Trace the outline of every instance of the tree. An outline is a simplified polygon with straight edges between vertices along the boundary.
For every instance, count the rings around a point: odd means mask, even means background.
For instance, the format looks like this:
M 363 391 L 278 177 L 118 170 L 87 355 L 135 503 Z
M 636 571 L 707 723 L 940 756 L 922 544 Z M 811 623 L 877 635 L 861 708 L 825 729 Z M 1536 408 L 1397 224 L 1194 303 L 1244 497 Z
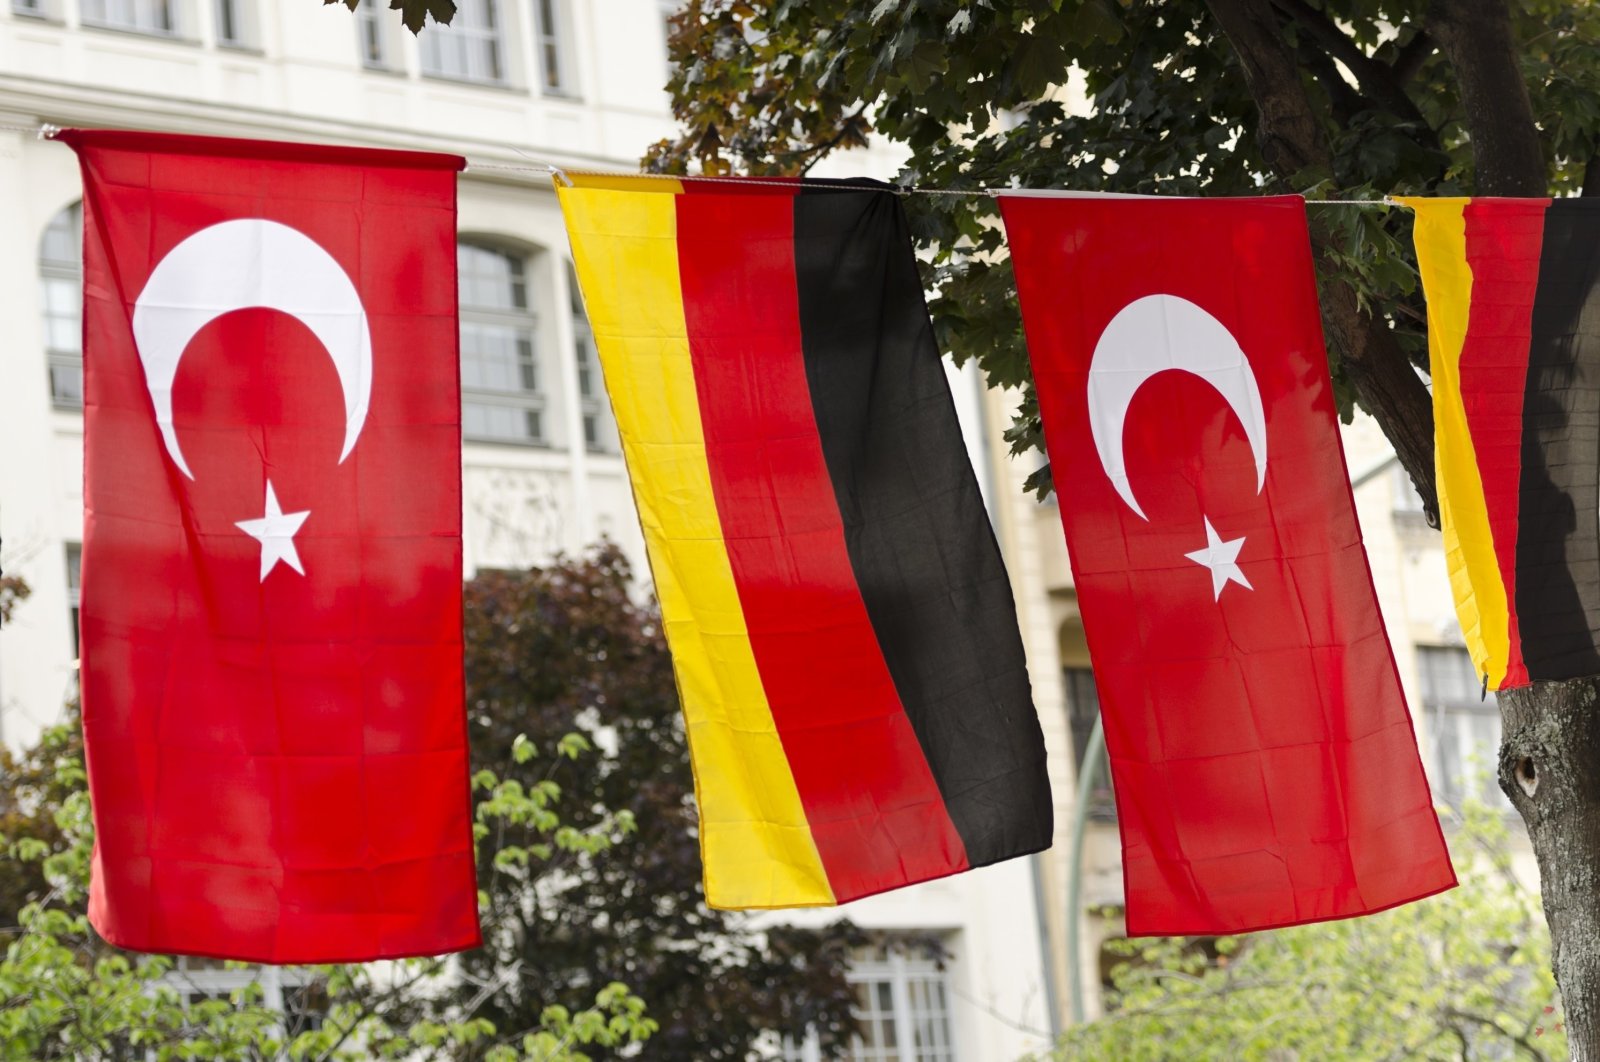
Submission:
M 322 967 L 297 1011 L 318 1010 L 321 1023 L 297 1023 L 263 1007 L 259 988 L 229 999 L 187 1005 L 162 978 L 173 969 L 169 957 L 127 955 L 100 942 L 83 917 L 92 831 L 77 720 L 52 728 L 28 754 L 0 761 L 0 931 L 7 947 L 0 971 L 0 1057 L 175 1058 L 179 1057 L 334 1059 L 392 1057 L 572 1060 L 610 1057 L 648 1039 L 649 1058 L 744 1059 L 762 1034 L 817 1028 L 835 1051 L 853 1028 L 844 969 L 859 934 L 847 925 L 821 934 L 786 928 L 757 933 L 739 916 L 710 911 L 703 903 L 687 749 L 666 649 L 655 608 L 634 602 L 632 573 L 618 549 L 604 545 L 590 556 L 530 571 L 487 573 L 466 587 L 467 682 L 484 948 L 449 959 Z
M 872 131 L 910 151 L 901 182 L 955 190 L 1025 186 L 1210 195 L 1294 192 L 1362 201 L 1400 193 L 1526 196 L 1600 191 L 1600 6 L 1556 0 L 1434 0 L 1426 5 L 1373 0 L 1209 0 L 1204 4 L 1125 0 L 691 0 L 674 22 L 672 91 L 682 134 L 653 148 L 647 163 L 661 171 L 796 173 Z M 1600 676 L 1506 692 L 1499 698 L 1504 724 L 1498 779 L 1526 823 L 1540 867 L 1543 902 L 1575 1055 L 1600 1058 L 1600 804 Z M 1345 417 L 1358 405 L 1380 424 L 1436 523 L 1431 400 L 1416 370 L 1426 367 L 1426 332 L 1406 210 L 1312 206 L 1310 220 L 1334 387 Z M 1041 449 L 1040 428 L 997 211 L 986 195 L 910 197 L 938 337 L 957 362 L 975 357 L 991 387 L 1022 387 L 1025 399 L 1008 435 L 1015 453 Z M 1089 114 L 1070 113 L 1067 88 L 1076 78 L 1090 100 Z M 1041 494 L 1050 488 L 1046 467 L 1029 482 Z
M 1550 973 L 1547 937 L 1539 931 L 1538 900 L 1524 890 L 1510 868 L 1506 817 L 1476 804 L 1465 806 L 1454 844 L 1461 888 L 1369 917 L 1216 940 L 1205 950 L 1179 938 L 1123 942 L 1106 1017 L 1068 1030 L 1057 1057 L 1127 1060 L 1192 1059 L 1315 1059 L 1325 1062 L 1491 1058 L 1551 1060 L 1566 1058 L 1567 1042 Z
M 483 573 L 467 586 L 467 675 L 474 763 L 532 791 L 542 786 L 552 794 L 550 809 L 577 830 L 611 812 L 636 825 L 629 843 L 594 852 L 575 852 L 558 873 L 531 875 L 484 846 L 479 877 L 490 891 L 493 926 L 483 949 L 463 957 L 464 967 L 484 983 L 515 969 L 520 978 L 487 998 L 481 1012 L 501 1027 L 516 1027 L 537 1017 L 539 1004 L 555 1001 L 576 1005 L 600 984 L 621 980 L 647 1000 L 660 1029 L 649 1042 L 651 1058 L 694 1060 L 745 1059 L 767 1031 L 802 1035 L 810 1024 L 830 1051 L 844 1045 L 854 1027 L 844 969 L 860 935 L 846 922 L 823 934 L 781 926 L 754 933 L 746 917 L 705 907 L 687 743 L 659 615 L 631 598 L 632 573 L 621 551 L 606 545 L 584 559 L 526 572 Z M 604 751 L 594 760 L 521 760 L 526 751 L 591 744 Z
M 540 1008 L 535 1021 L 515 1029 L 498 1028 L 466 1001 L 460 979 L 444 959 L 318 967 L 316 981 L 301 992 L 315 1001 L 317 1022 L 264 1007 L 259 982 L 225 999 L 185 1000 L 168 956 L 127 954 L 100 941 L 84 914 L 93 834 L 76 714 L 46 732 L 24 756 L 0 763 L 4 815 L 0 819 L 0 923 L 8 943 L 0 967 L 0 1054 L 8 1058 L 118 1060 L 185 1058 L 331 1060 L 476 1057 L 491 1062 L 587 1062 L 589 1050 L 644 1042 L 655 1029 L 642 1001 L 618 983 L 599 986 L 576 1011 L 557 1005 Z M 530 823 L 538 845 L 548 838 L 553 851 L 593 850 L 619 839 L 612 830 L 575 836 L 550 815 L 543 795 L 524 793 L 486 772 L 475 779 L 478 821 L 483 832 Z

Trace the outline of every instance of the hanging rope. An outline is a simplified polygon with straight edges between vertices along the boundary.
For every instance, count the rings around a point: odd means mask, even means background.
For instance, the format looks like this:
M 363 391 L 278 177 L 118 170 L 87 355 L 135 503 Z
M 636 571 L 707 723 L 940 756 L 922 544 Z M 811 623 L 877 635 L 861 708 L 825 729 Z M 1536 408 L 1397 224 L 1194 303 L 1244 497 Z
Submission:
M 781 187 L 793 187 L 795 181 L 791 179 L 752 177 L 683 176 L 598 169 L 573 169 L 540 162 L 529 165 L 474 160 L 468 157 L 466 171 L 521 173 L 550 177 L 570 186 L 568 174 L 620 178 L 632 178 L 740 185 L 771 185 Z M 992 198 L 1009 194 L 1052 195 L 1094 198 L 1106 193 L 1049 189 L 995 188 L 958 189 L 897 186 L 889 189 L 900 195 L 918 195 Z M 1395 205 L 1389 197 L 1379 199 L 1307 199 L 1305 204 L 1314 206 L 1377 207 L 1386 208 Z M 46 123 L 35 126 L 0 122 L 0 131 L 34 134 L 39 140 L 52 139 L 61 131 L 59 127 Z M 826 191 L 830 190 L 847 191 L 855 190 L 848 184 L 813 184 L 807 190 Z

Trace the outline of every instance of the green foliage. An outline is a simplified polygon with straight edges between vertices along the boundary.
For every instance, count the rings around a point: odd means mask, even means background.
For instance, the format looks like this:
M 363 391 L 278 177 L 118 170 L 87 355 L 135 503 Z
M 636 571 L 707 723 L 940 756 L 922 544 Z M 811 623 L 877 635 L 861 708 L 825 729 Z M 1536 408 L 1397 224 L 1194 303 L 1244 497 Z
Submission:
M 0 897 L 26 900 L 0 912 L 10 935 L 0 973 L 0 1058 L 343 1060 L 474 1055 L 492 1059 L 588 1062 L 587 1050 L 640 1044 L 657 1030 L 642 1001 L 620 983 L 606 985 L 580 1010 L 550 1007 L 530 1029 L 504 1034 L 458 998 L 459 979 L 442 959 L 316 968 L 315 992 L 327 1000 L 320 1027 L 303 1029 L 263 1003 L 259 983 L 222 998 L 187 1001 L 179 994 L 171 957 L 125 954 L 99 941 L 84 914 L 93 836 L 78 722 L 73 719 L 46 732 L 25 758 L 6 762 L 0 778 L 12 808 L 0 839 L 9 860 Z M 631 831 L 614 815 L 611 833 L 571 832 L 548 809 L 548 790 L 525 792 L 482 771 L 474 786 L 489 793 L 477 804 L 477 821 L 486 831 L 513 822 L 574 848 L 598 850 Z M 512 851 L 519 874 L 533 874 L 542 858 L 533 846 L 495 851 L 494 860 Z
M 1216 940 L 1211 955 L 1181 937 L 1122 941 L 1109 1014 L 1064 1036 L 1058 1058 L 1122 1060 L 1193 1059 L 1339 1062 L 1343 1060 L 1450 1060 L 1466 1058 L 1563 1059 L 1568 1053 L 1549 964 L 1549 938 L 1536 896 L 1523 889 L 1511 872 L 1505 815 L 1475 804 L 1465 808 L 1451 838 L 1461 885 L 1450 892 L 1377 915 Z
M 1302 79 L 1332 156 L 1328 167 L 1285 175 L 1274 168 L 1259 137 L 1260 116 L 1242 73 L 1240 59 L 1204 5 L 1147 0 L 691 0 L 674 24 L 672 94 L 682 133 L 651 148 L 645 164 L 658 171 L 796 173 L 833 150 L 861 143 L 869 129 L 910 151 L 899 182 L 946 189 L 1029 187 L 1213 196 L 1299 191 L 1313 198 L 1374 199 L 1389 194 L 1468 194 L 1474 188 L 1472 130 L 1453 71 L 1420 23 L 1420 7 L 1388 0 L 1281 0 L 1273 5 L 1282 35 L 1296 48 Z M 1037 412 L 996 205 L 982 195 L 910 198 L 940 345 L 959 363 L 975 358 L 992 387 L 1021 387 L 1025 397 L 1008 438 L 1016 454 L 1043 449 Z M 1535 0 L 1511 6 L 1552 192 L 1573 192 L 1600 153 L 1600 5 Z M 1385 321 L 1412 362 L 1425 366 L 1425 324 L 1411 251 L 1409 212 L 1380 207 L 1313 210 L 1321 283 L 1349 282 L 1363 308 Z M 1329 336 L 1336 395 L 1347 418 L 1355 398 L 1333 334 Z M 1050 488 L 1047 468 L 1029 482 L 1042 493 Z
M 704 904 L 696 819 L 686 737 L 659 614 L 631 598 L 632 573 L 619 550 L 607 545 L 589 556 L 537 571 L 485 573 L 466 586 L 467 678 L 477 792 L 497 818 L 480 855 L 479 879 L 490 900 L 486 946 L 463 957 L 462 967 L 488 994 L 478 1011 L 500 1028 L 530 1027 L 552 1003 L 575 1009 L 613 982 L 626 983 L 644 999 L 660 1029 L 650 1040 L 648 1057 L 699 1062 L 748 1058 L 762 1034 L 817 1027 L 826 1048 L 838 1050 L 853 1027 L 844 972 L 857 931 L 847 925 L 822 933 L 785 928 L 754 932 L 745 915 L 711 910 Z M 514 980 L 495 980 L 514 969 Z

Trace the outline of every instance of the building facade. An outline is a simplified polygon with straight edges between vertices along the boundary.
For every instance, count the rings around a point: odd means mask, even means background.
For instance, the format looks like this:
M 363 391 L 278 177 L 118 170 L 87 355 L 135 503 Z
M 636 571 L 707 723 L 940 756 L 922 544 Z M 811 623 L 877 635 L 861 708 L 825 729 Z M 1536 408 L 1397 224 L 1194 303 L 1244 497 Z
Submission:
M 537 564 L 609 536 L 645 572 L 643 545 L 546 165 L 633 170 L 648 144 L 670 134 L 664 21 L 676 5 L 658 0 L 459 0 L 455 24 L 413 38 L 381 0 L 358 9 L 279 0 L 0 0 L 0 260 L 0 301 L 9 324 L 0 348 L 0 567 L 27 580 L 33 593 L 0 634 L 0 741 L 22 748 L 58 718 L 75 688 L 77 571 L 82 529 L 81 187 L 73 152 L 35 134 L 40 125 L 120 128 L 452 152 L 470 159 L 458 185 L 465 558 L 468 571 Z M 998 1062 L 1044 1046 L 1052 1030 L 1055 996 L 1040 914 L 1053 900 L 1040 891 L 1042 860 L 1018 861 L 854 904 L 845 912 L 881 935 L 855 964 L 863 1059 Z M 952 374 L 974 455 L 986 452 L 980 393 L 971 375 Z M 197 992 L 226 991 L 253 974 L 185 966 L 180 973 Z M 892 177 L 898 159 L 878 149 L 840 160 L 835 171 Z M 268 998 L 298 975 L 272 971 Z M 1057 704 L 1057 682 L 1045 680 L 1040 704 Z M 804 1043 L 786 1045 L 793 1058 L 815 1050 Z

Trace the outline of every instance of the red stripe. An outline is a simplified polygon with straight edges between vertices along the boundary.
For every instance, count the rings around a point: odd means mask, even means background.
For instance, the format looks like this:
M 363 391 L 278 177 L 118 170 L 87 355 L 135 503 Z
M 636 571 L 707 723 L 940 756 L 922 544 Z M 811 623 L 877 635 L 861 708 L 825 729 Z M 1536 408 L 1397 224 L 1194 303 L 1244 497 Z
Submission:
M 831 886 L 839 902 L 967 868 L 966 854 L 887 668 L 851 566 L 838 506 L 819 437 L 803 360 L 793 240 L 793 196 L 783 193 L 764 196 L 700 194 L 678 197 L 678 239 L 683 299 L 714 495 L 758 670 Z
M 728 195 L 755 196 L 773 195 L 782 197 L 800 194 L 802 178 L 778 175 L 764 176 L 738 176 L 707 178 L 686 177 L 679 179 L 683 194 L 698 196 L 724 196 Z
M 1460 359 L 1461 394 L 1482 484 L 1495 551 L 1507 598 L 1509 642 L 1508 666 L 1501 689 L 1528 685 L 1529 679 L 1523 658 L 1516 603 L 1516 566 L 1523 430 L 1523 413 L 1533 309 L 1537 284 L 1547 201 L 1474 200 L 1464 207 L 1466 258 L 1473 275 L 1467 331 Z

